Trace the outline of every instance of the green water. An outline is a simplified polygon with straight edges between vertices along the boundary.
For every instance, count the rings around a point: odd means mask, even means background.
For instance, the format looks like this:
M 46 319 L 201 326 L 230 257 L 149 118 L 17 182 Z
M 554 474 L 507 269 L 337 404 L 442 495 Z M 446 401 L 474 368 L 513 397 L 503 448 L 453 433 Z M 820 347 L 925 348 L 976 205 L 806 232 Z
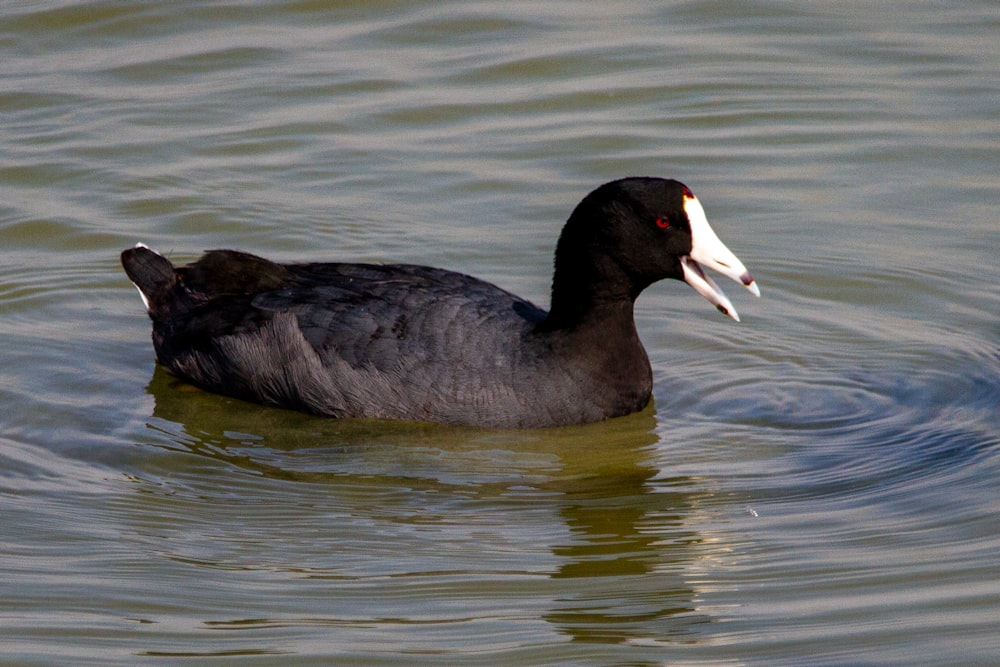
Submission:
M 586 3 L 52 2 L 0 6 L 0 606 L 0 663 L 15 665 L 121 664 L 694 665 L 989 664 L 1000 661 L 1000 336 L 998 272 L 1000 21 L 992 3 Z M 603 424 L 536 432 L 492 432 L 424 425 L 322 420 L 208 395 L 177 382 L 155 366 L 143 306 L 117 264 L 120 250 L 140 240 L 184 262 L 207 248 L 234 247 L 284 260 L 406 261 L 470 272 L 545 305 L 557 232 L 579 198 L 604 181 L 639 174 L 679 178 L 698 194 L 718 234 L 758 278 L 763 300 L 724 284 L 744 322 L 728 322 L 683 283 L 655 285 L 637 303 L 637 321 L 654 368 L 655 404 L 642 413 Z

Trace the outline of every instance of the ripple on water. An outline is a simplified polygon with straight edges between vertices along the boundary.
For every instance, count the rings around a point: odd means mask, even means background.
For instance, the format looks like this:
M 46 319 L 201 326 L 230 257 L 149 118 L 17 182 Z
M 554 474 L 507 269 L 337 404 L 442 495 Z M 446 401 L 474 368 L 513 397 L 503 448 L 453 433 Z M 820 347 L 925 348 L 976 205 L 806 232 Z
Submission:
M 62 655 L 97 664 L 135 664 L 135 656 L 305 655 L 329 662 L 548 664 L 941 663 L 990 662 L 996 645 L 1000 371 L 997 353 L 995 119 L 996 19 L 985 4 L 892 3 L 892 12 L 866 12 L 846 3 L 590 3 L 422 3 L 216 3 L 1 2 L 5 28 L 0 240 L 0 471 L 4 549 L 0 551 L 5 650 L 14 662 Z M 335 424 L 203 394 L 155 370 L 147 320 L 117 261 L 117 252 L 141 239 L 183 261 L 207 247 L 232 245 L 290 260 L 321 257 L 424 262 L 474 272 L 544 304 L 558 226 L 585 191 L 632 172 L 680 177 L 699 193 L 718 232 L 763 283 L 761 302 L 732 297 L 745 322 L 732 326 L 681 284 L 656 285 L 637 308 L 657 379 L 655 409 L 609 424 L 551 434 L 493 434 L 385 424 Z

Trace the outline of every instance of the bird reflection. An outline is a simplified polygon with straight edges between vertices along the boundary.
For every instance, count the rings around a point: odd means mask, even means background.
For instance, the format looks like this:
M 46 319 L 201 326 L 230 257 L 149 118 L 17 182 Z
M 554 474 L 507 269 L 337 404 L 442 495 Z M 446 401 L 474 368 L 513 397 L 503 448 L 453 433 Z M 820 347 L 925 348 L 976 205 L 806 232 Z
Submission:
M 483 515 L 502 515 L 506 523 L 488 529 L 517 533 L 520 510 L 552 523 L 540 531 L 547 544 L 533 544 L 519 558 L 535 562 L 509 563 L 520 575 L 547 567 L 548 577 L 535 578 L 525 596 L 547 598 L 541 618 L 560 633 L 580 642 L 656 644 L 691 640 L 691 627 L 712 620 L 695 608 L 696 592 L 686 580 L 703 541 L 691 526 L 692 502 L 705 491 L 688 478 L 664 478 L 649 459 L 660 438 L 652 407 L 635 415 L 586 426 L 523 432 L 508 432 L 415 423 L 323 419 L 237 401 L 201 392 L 179 382 L 157 367 L 148 389 L 155 399 L 152 427 L 165 433 L 172 446 L 228 463 L 271 479 L 302 483 L 348 479 L 352 487 L 409 489 L 434 503 L 424 518 L 414 516 L 412 499 L 394 520 L 402 524 L 421 521 L 423 539 L 434 540 L 429 518 L 444 498 L 454 498 L 443 521 L 474 526 Z M 505 570 L 492 562 L 482 575 L 494 580 L 504 578 Z M 396 550 L 390 544 L 372 544 L 372 558 L 385 549 Z M 537 547 L 548 551 L 550 557 L 539 566 Z M 362 514 L 372 509 L 358 506 L 348 511 Z M 379 517 L 393 512 L 393 507 L 381 507 Z M 456 554 L 456 570 L 464 568 Z

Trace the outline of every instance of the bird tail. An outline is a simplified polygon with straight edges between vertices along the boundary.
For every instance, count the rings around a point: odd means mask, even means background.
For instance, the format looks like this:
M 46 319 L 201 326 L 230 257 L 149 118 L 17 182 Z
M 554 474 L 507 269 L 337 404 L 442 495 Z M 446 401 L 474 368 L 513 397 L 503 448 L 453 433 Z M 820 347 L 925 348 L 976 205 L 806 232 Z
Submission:
M 140 243 L 134 247 L 121 252 L 121 261 L 127 275 L 139 292 L 148 313 L 152 317 L 161 312 L 175 299 L 177 279 L 177 274 L 171 262 L 155 251 Z

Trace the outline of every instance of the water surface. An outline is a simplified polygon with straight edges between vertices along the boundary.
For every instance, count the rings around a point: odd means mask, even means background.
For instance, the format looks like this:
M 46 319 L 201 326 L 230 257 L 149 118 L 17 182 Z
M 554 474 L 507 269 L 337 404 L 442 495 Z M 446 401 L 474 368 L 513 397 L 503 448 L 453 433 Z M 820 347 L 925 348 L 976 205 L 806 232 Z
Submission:
M 1000 347 L 998 272 L 1000 22 L 992 3 L 973 2 L 523 3 L 120 3 L 53 0 L 0 8 L 0 532 L 0 655 L 6 664 L 454 664 L 483 665 L 990 664 L 1000 659 Z M 639 174 L 680 178 L 701 198 L 718 234 L 759 278 L 763 300 L 726 285 L 744 322 L 732 324 L 681 283 L 655 285 L 639 300 L 636 317 L 654 367 L 655 403 L 640 414 L 596 425 L 532 432 L 496 432 L 426 425 L 324 420 L 208 395 L 176 381 L 154 365 L 147 318 L 118 264 L 118 252 L 140 240 L 184 262 L 208 247 L 235 247 L 281 259 L 407 261 L 469 271 L 546 306 L 555 238 L 576 201 L 605 180 Z

